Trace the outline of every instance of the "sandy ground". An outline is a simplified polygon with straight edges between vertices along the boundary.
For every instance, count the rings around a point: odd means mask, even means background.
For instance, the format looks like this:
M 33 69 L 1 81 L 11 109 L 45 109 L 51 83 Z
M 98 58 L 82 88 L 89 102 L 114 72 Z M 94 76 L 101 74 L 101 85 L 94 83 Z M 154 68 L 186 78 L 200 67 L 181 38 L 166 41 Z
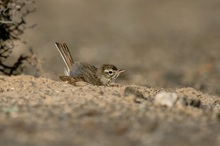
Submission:
M 9 146 L 15 145 L 22 146 L 36 145 L 47 146 L 73 145 L 110 146 L 134 145 L 165 146 L 175 145 L 184 146 L 189 145 L 214 146 L 220 145 L 219 125 L 220 115 L 220 92 L 219 88 L 220 76 L 220 7 L 220 0 L 178 0 L 160 1 L 150 0 L 146 1 L 140 0 L 113 0 L 109 1 L 97 0 L 90 1 L 82 0 L 68 0 L 62 1 L 58 0 L 36 1 L 37 11 L 28 17 L 28 24 L 37 24 L 36 28 L 27 30 L 22 39 L 27 41 L 29 45 L 22 45 L 15 50 L 14 57 L 21 53 L 25 53 L 25 49 L 31 46 L 37 54 L 39 58 L 43 60 L 41 73 L 36 77 L 35 69 L 29 68 L 25 73 L 33 76 L 24 75 L 8 77 L 0 75 L 0 145 Z M 99 66 L 104 63 L 110 63 L 115 65 L 119 68 L 128 70 L 117 81 L 122 85 L 118 87 L 99 87 L 90 85 L 84 86 L 72 86 L 58 80 L 58 76 L 63 74 L 64 64 L 54 45 L 55 41 L 67 43 L 75 60 L 81 60 Z M 163 91 L 166 93 L 160 98 L 157 94 Z
M 110 87 L 86 85 L 87 86 L 74 86 L 58 81 L 54 81 L 47 78 L 37 78 L 30 76 L 18 76 L 12 77 L 0 76 L 0 82 L 1 102 L 0 109 L 1 115 L 0 126 L 0 145 L 16 145 L 20 146 L 31 145 L 46 145 L 44 146 L 73 145 L 110 146 L 115 145 L 119 146 L 124 145 L 162 145 L 166 146 L 175 145 L 183 146 L 188 145 L 198 145 L 202 146 L 211 145 L 216 146 L 220 144 L 219 125 L 220 115 L 219 110 L 220 102 L 219 97 L 212 96 L 199 92 L 192 88 L 182 88 L 165 90 L 133 85 L 122 85 L 118 87 Z M 174 105 L 169 107 L 155 100 L 157 94 L 163 91 L 167 93 L 177 93 L 178 98 Z

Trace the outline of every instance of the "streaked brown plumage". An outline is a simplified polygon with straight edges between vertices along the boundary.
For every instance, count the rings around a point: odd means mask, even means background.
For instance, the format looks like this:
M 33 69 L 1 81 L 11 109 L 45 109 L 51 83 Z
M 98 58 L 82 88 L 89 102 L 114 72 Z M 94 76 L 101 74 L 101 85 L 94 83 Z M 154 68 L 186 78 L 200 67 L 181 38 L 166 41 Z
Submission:
M 60 79 L 63 81 L 67 81 L 71 84 L 76 84 L 74 83 L 78 81 L 82 81 L 95 85 L 107 85 L 115 81 L 116 79 L 120 74 L 121 73 L 125 71 L 126 70 L 118 70 L 116 66 L 109 64 L 103 64 L 101 67 L 97 68 L 94 66 L 84 62 L 78 62 L 80 61 L 74 62 L 74 61 L 68 48 L 66 44 L 64 43 L 57 43 L 56 41 L 55 45 L 57 48 L 66 66 L 64 72 L 65 76 L 60 76 Z

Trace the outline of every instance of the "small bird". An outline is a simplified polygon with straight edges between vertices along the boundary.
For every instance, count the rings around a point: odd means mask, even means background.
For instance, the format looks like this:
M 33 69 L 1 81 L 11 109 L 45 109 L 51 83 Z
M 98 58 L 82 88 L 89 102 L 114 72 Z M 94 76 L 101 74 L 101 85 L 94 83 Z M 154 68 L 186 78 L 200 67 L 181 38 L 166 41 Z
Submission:
M 64 69 L 64 72 L 65 76 L 59 76 L 59 78 L 63 81 L 68 81 L 68 83 L 75 85 L 75 82 L 79 81 L 83 81 L 94 85 L 109 85 L 112 83 L 114 83 L 117 78 L 121 73 L 125 72 L 125 70 L 116 69 L 118 68 L 114 65 L 108 64 L 104 64 L 100 67 L 98 68 L 85 62 L 79 62 L 81 61 L 74 62 L 74 61 L 68 48 L 66 44 L 64 43 L 60 43 L 56 42 L 55 45 L 59 52 L 66 66 Z

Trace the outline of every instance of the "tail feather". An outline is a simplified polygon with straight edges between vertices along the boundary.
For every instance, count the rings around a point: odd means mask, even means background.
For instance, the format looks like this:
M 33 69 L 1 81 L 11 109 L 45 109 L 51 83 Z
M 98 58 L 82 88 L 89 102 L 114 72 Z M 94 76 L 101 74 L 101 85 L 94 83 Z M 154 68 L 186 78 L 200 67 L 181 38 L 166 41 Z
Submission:
M 66 66 L 66 68 L 64 70 L 64 74 L 69 76 L 70 71 L 74 63 L 73 59 L 69 50 L 66 44 L 64 42 L 63 44 L 61 43 L 56 42 L 55 45 L 61 56 Z

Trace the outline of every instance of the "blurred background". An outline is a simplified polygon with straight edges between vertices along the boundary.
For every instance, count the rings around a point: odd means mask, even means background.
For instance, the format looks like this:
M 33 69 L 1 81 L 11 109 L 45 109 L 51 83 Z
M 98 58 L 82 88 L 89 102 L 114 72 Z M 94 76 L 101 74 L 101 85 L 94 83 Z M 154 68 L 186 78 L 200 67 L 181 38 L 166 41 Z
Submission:
M 104 63 L 114 64 L 119 68 L 128 70 L 125 74 L 119 77 L 118 83 L 127 84 L 132 84 L 145 85 L 151 87 L 169 88 L 188 87 L 193 87 L 204 92 L 220 95 L 219 85 L 220 79 L 220 0 L 156 0 L 95 0 L 91 1 L 87 0 L 36 0 L 37 11 L 29 16 L 27 20 L 28 24 L 37 24 L 36 28 L 27 30 L 22 38 L 31 46 L 40 58 L 44 60 L 43 65 L 43 70 L 44 76 L 57 80 L 59 75 L 63 74 L 64 63 L 54 45 L 54 42 L 66 42 L 70 49 L 75 60 L 85 61 L 94 65 L 99 66 Z

